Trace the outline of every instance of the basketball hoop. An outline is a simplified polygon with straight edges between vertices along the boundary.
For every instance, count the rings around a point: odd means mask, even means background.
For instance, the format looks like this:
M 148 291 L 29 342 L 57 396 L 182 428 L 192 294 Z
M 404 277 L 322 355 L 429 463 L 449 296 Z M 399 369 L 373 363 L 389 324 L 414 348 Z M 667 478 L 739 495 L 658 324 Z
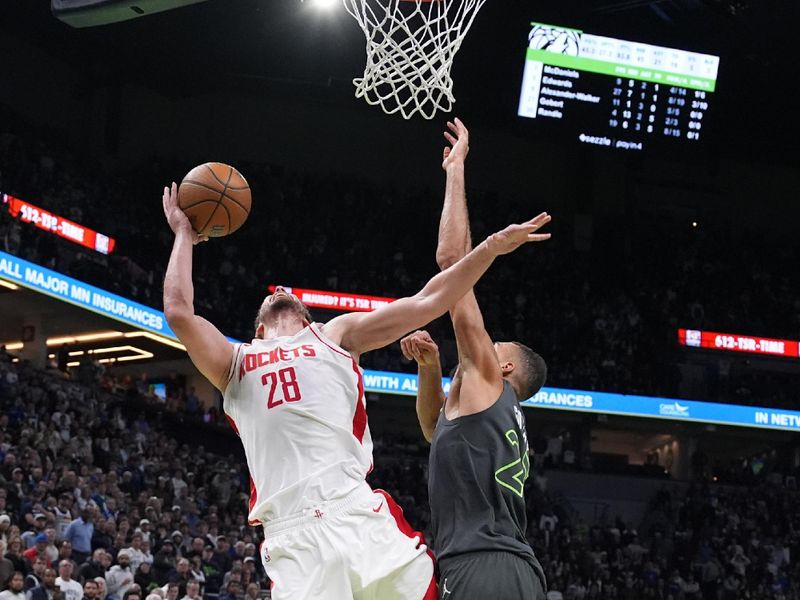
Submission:
M 487 0 L 343 0 L 346 9 L 358 22 L 366 37 L 367 60 L 363 77 L 354 79 L 356 98 L 363 98 L 371 105 L 379 105 L 388 114 L 400 113 L 407 120 L 417 113 L 431 120 L 438 110 L 450 112 L 455 101 L 452 91 L 453 83 L 450 73 L 454 58 L 480 9 Z

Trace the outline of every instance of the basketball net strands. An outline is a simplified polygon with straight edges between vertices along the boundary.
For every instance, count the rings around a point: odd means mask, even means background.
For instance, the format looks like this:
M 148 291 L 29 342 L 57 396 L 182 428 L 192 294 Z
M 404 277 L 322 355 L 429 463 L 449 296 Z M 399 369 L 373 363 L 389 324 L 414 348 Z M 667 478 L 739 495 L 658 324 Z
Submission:
M 480 9 L 487 0 L 343 0 L 346 9 L 357 21 L 366 37 L 366 64 L 363 76 L 353 80 L 356 98 L 363 98 L 371 105 L 378 105 L 388 114 L 400 113 L 406 120 L 418 113 L 426 119 L 432 119 L 437 111 L 451 112 L 455 99 L 452 92 L 453 82 L 450 74 L 454 58 Z

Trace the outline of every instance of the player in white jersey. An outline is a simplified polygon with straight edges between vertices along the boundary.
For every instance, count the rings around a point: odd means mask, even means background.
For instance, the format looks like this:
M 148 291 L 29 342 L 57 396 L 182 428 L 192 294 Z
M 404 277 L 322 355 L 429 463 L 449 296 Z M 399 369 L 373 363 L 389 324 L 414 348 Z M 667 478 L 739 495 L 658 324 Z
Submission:
M 538 238 L 534 221 L 510 226 L 486 239 L 459 262 L 431 279 L 417 295 L 396 301 L 373 312 L 344 314 L 323 325 L 313 323 L 306 307 L 295 296 L 280 288 L 265 299 L 257 315 L 255 337 L 250 344 L 233 345 L 209 322 L 193 312 L 192 247 L 201 240 L 177 204 L 177 187 L 164 188 L 163 207 L 175 239 L 164 283 L 164 310 L 168 323 L 184 345 L 197 369 L 224 394 L 224 410 L 243 442 L 251 478 L 250 523 L 264 525 L 266 539 L 261 556 L 273 586 L 273 600 L 323 599 L 328 600 L 429 600 L 437 597 L 432 560 L 420 538 L 403 519 L 401 510 L 385 492 L 371 490 L 364 480 L 372 467 L 372 444 L 368 429 L 359 357 L 362 353 L 388 345 L 406 333 L 442 315 L 473 287 L 495 258 Z

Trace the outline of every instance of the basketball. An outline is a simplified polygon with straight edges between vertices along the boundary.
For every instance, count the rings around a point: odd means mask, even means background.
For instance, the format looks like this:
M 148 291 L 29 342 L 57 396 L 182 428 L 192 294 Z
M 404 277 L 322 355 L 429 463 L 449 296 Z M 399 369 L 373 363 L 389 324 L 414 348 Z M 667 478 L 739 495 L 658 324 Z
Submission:
M 178 204 L 189 219 L 193 228 L 198 234 L 210 237 L 220 237 L 228 235 L 240 228 L 249 215 L 251 207 L 251 192 L 247 180 L 233 167 L 222 163 L 210 162 L 194 167 L 183 179 L 178 190 Z

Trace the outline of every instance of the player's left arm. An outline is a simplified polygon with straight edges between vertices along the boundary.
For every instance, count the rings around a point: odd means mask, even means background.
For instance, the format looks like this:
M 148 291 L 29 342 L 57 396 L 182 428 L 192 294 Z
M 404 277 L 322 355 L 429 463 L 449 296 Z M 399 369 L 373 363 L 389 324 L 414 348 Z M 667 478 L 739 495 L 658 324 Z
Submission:
M 351 313 L 335 318 L 323 327 L 325 334 L 343 348 L 356 355 L 385 346 L 395 341 L 407 332 L 423 326 L 442 315 L 470 290 L 498 256 L 509 253 L 526 243 L 540 240 L 543 236 L 535 233 L 541 225 L 532 220 L 523 223 L 511 225 L 501 231 L 491 235 L 457 263 L 433 277 L 417 295 L 397 300 L 371 313 Z
M 474 290 L 469 290 L 450 310 L 457 345 L 460 379 L 465 384 L 451 390 L 451 396 L 457 399 L 461 415 L 479 412 L 492 404 L 502 389 L 502 374 L 493 343 L 486 330 L 482 315 Z M 445 197 L 440 221 L 436 257 L 437 263 L 442 270 L 450 267 L 472 249 L 470 236 L 465 181 L 465 163 L 469 150 L 469 131 L 460 119 L 447 123 L 449 131 L 443 133 L 450 146 L 444 148 L 442 167 L 446 174 Z M 550 222 L 550 216 L 542 212 L 534 221 L 540 228 Z M 542 240 L 549 238 L 549 234 L 541 236 Z
M 438 347 L 427 331 L 417 331 L 401 339 L 401 349 L 405 357 L 410 360 L 414 359 L 418 366 L 418 390 L 416 400 L 416 410 L 421 429 L 426 440 L 431 442 L 439 416 L 445 402 L 445 397 L 442 387 L 442 371 Z

